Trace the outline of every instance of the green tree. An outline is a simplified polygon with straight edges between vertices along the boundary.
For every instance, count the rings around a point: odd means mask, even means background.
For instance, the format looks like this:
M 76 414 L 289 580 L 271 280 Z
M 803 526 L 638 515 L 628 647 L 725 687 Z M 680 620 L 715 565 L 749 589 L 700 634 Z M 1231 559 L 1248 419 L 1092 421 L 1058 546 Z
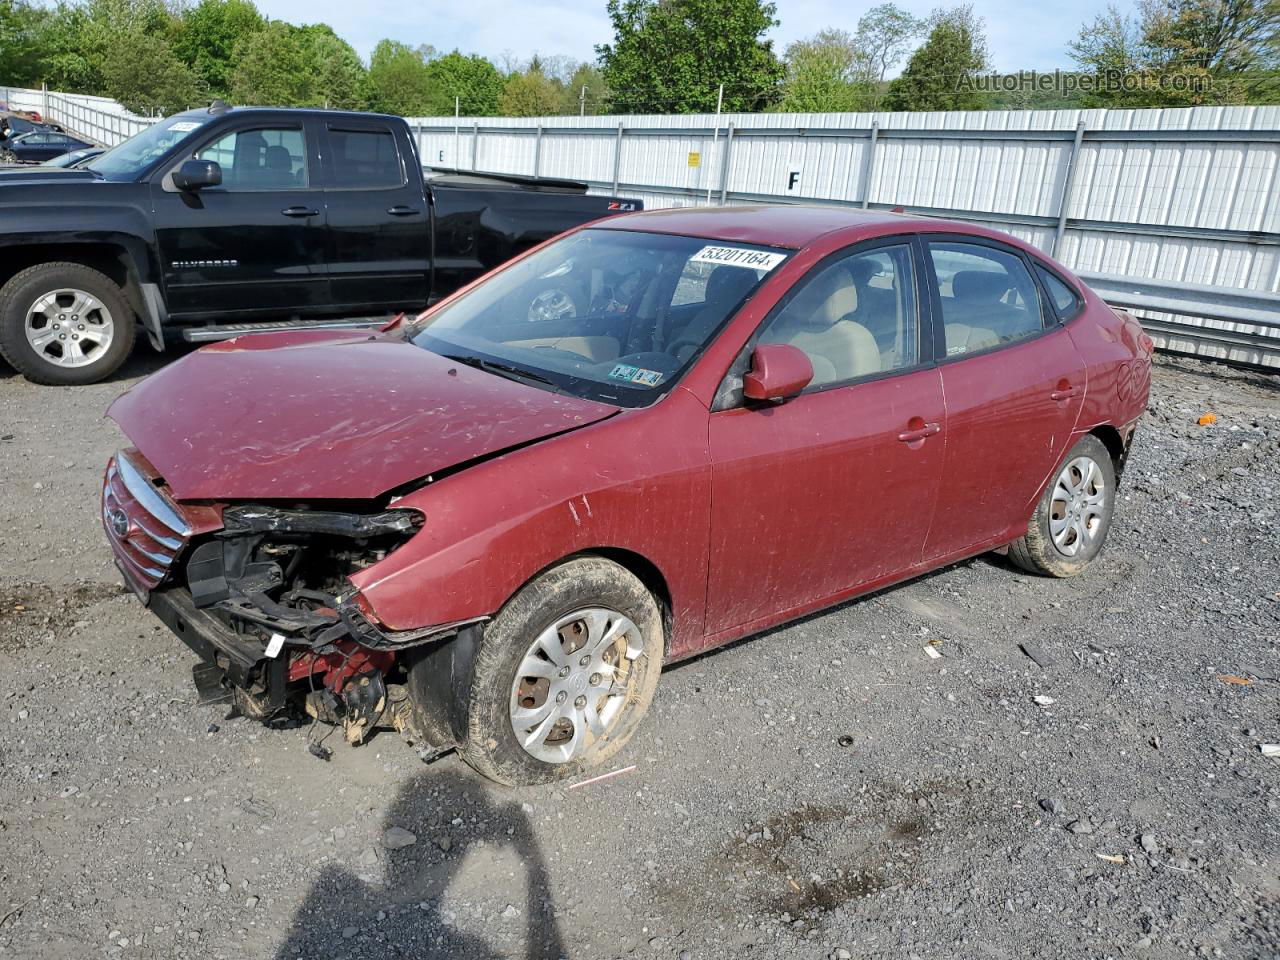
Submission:
M 365 105 L 366 71 L 359 57 L 349 43 L 338 37 L 328 25 L 317 24 L 293 28 L 300 33 L 300 41 L 310 68 L 305 102 L 298 105 L 327 107 L 337 109 L 363 109 Z
M 876 82 L 883 82 L 887 72 L 898 64 L 909 52 L 913 43 L 923 34 L 927 26 L 925 21 L 920 20 L 891 3 L 883 3 L 871 9 L 859 19 L 854 39 L 854 45 L 871 66 Z
M 157 112 L 169 114 L 195 106 L 204 96 L 205 87 L 194 71 L 179 59 L 164 34 L 135 29 L 112 36 L 106 45 L 102 64 L 103 92 L 119 102 L 132 112 L 144 115 L 152 115 Z
M 984 107 L 984 97 L 970 80 L 987 66 L 987 55 L 982 22 L 968 5 L 935 12 L 929 21 L 930 29 L 925 43 L 912 54 L 903 73 L 891 82 L 883 104 L 885 109 L 902 111 L 975 110 Z
M 784 55 L 786 74 L 779 110 L 783 112 L 850 112 L 872 108 L 875 98 L 875 67 L 858 46 L 852 36 L 845 31 L 826 29 L 811 38 L 789 44 Z
M 455 98 L 459 99 L 461 112 L 465 115 L 480 116 L 493 115 L 497 113 L 504 82 L 496 67 L 488 60 L 477 55 L 464 55 L 455 50 L 428 63 L 429 83 L 426 114 L 435 116 L 452 115 L 455 111 Z
M 305 48 L 296 28 L 282 22 L 272 21 L 263 29 L 247 36 L 237 44 L 235 56 L 236 63 L 231 76 L 231 95 L 238 104 L 274 106 L 301 105 L 308 102 L 310 91 L 310 65 L 307 61 Z
M 609 96 L 609 90 L 602 71 L 594 65 L 583 63 L 578 65 L 569 78 L 562 93 L 563 99 L 559 113 L 566 115 L 574 115 L 578 114 L 593 115 L 605 112 Z
M 715 109 L 719 84 L 724 84 L 724 108 L 730 111 L 759 110 L 776 97 L 784 71 L 764 33 L 778 24 L 775 3 L 758 0 L 608 0 L 607 8 L 615 35 L 613 43 L 595 47 L 616 110 L 623 112 L 707 112 Z
M 370 108 L 377 111 L 402 116 L 422 116 L 429 112 L 428 97 L 430 82 L 430 74 L 427 66 L 435 51 L 429 46 L 412 47 L 398 41 L 384 39 L 378 43 L 371 55 L 366 87 Z
M 267 22 L 251 0 L 201 0 L 195 6 L 183 11 L 181 25 L 174 43 L 175 52 L 203 81 L 210 96 L 226 98 L 230 93 L 235 51 L 241 41 L 264 28 Z
M 513 73 L 505 82 L 499 101 L 499 113 L 504 116 L 523 117 L 550 116 L 554 114 L 564 102 L 564 86 L 547 76 L 539 59 L 535 56 L 527 68 L 522 72 Z
M 40 42 L 41 29 L 48 16 L 47 12 L 20 0 L 0 0 L 0 75 L 6 85 L 21 86 L 37 85 L 41 78 L 45 51 Z

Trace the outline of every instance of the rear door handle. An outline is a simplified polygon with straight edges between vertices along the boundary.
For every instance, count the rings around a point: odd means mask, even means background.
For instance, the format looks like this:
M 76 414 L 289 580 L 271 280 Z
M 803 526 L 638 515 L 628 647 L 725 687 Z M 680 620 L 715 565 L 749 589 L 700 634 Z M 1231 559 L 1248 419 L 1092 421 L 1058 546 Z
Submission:
M 898 434 L 898 440 L 905 443 L 915 443 L 940 432 L 941 428 L 939 424 L 935 422 L 933 423 L 926 423 L 921 427 L 909 429 Z
M 1064 401 L 1079 395 L 1079 388 L 1074 386 L 1064 388 L 1060 388 L 1051 392 L 1050 398 L 1055 401 Z
M 416 215 L 420 213 L 418 209 L 405 205 L 396 205 L 387 209 L 387 213 L 394 216 L 409 216 Z
M 319 216 L 319 210 L 302 206 L 292 206 L 284 209 L 281 212 L 284 216 L 297 218 L 306 217 Z

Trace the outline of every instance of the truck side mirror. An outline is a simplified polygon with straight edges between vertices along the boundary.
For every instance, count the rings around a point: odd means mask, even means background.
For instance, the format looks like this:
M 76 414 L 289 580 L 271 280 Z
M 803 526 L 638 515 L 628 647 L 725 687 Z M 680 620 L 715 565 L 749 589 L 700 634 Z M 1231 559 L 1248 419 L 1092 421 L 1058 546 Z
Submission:
M 197 191 L 206 187 L 220 186 L 222 182 L 222 172 L 219 164 L 213 161 L 188 159 L 172 175 L 173 184 L 179 191 Z
M 744 375 L 744 396 L 753 400 L 781 401 L 799 394 L 813 380 L 814 372 L 810 358 L 797 347 L 787 344 L 760 344 L 755 347 L 752 354 L 751 369 Z

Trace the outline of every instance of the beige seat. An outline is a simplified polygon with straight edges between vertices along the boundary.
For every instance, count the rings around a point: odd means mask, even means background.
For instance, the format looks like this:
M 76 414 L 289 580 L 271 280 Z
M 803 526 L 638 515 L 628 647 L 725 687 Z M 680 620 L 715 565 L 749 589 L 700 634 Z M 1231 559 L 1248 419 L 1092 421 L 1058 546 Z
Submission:
M 779 330 L 771 340 L 796 346 L 808 355 L 814 368 L 814 377 L 811 383 L 820 386 L 881 372 L 881 354 L 874 336 L 861 324 L 844 318 L 856 311 L 858 304 L 858 294 L 845 269 L 835 268 L 816 280 L 814 293 L 822 298 L 820 305 L 805 318 L 803 307 L 799 311 L 801 318 L 785 330 Z M 798 299 L 791 307 L 801 307 Z

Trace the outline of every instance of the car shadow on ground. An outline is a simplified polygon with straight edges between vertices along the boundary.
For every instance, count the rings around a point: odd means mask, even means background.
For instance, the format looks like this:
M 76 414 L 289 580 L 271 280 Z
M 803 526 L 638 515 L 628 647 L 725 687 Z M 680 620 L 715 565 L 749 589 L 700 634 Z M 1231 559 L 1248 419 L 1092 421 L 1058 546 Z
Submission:
M 401 785 L 383 820 L 382 831 L 395 827 L 414 833 L 417 841 L 402 849 L 386 851 L 385 861 L 373 871 L 381 871 L 384 882 L 363 878 L 345 866 L 326 866 L 308 893 L 275 955 L 276 960 L 296 960 L 300 957 L 400 957 L 484 960 L 491 958 L 561 958 L 565 954 L 552 903 L 545 863 L 530 823 L 519 803 L 495 803 L 478 782 L 447 770 L 427 770 Z M 486 855 L 502 848 L 523 864 L 525 897 L 505 907 L 518 913 L 519 923 L 509 923 L 509 913 L 483 918 L 486 930 L 512 931 L 493 941 L 459 930 L 450 903 L 468 893 L 453 890 L 468 851 L 459 843 L 442 850 L 439 841 L 463 815 L 468 824 L 479 825 Z M 474 902 L 476 876 L 469 881 Z

